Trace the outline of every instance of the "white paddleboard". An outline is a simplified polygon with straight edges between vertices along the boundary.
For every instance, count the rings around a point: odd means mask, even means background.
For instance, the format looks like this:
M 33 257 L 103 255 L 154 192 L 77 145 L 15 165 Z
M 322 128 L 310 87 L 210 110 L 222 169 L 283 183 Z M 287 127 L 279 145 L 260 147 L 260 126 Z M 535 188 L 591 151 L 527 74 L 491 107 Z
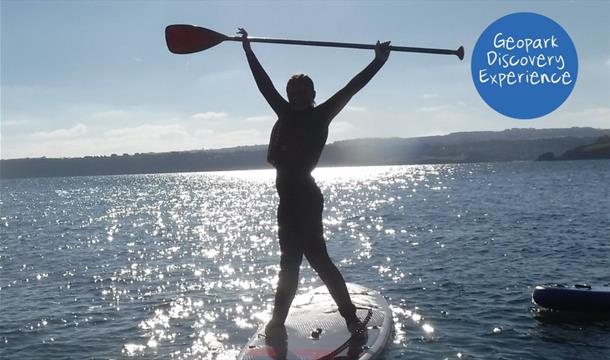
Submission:
M 240 354 L 237 360 L 266 360 L 270 359 L 309 360 L 319 359 L 333 352 L 345 344 L 347 348 L 336 354 L 335 357 L 346 357 L 353 359 L 369 360 L 377 358 L 381 353 L 389 340 L 392 328 L 392 315 L 387 301 L 377 292 L 359 285 L 348 283 L 348 289 L 353 303 L 358 308 L 357 315 L 362 320 L 368 316 L 370 319 L 367 324 L 368 334 L 367 338 L 350 340 L 351 336 L 346 327 L 344 319 L 340 315 L 336 305 L 325 286 L 318 287 L 310 292 L 297 296 L 294 300 L 285 324 L 287 336 L 287 341 L 266 341 L 264 334 L 264 328 L 266 324 L 260 327 Z

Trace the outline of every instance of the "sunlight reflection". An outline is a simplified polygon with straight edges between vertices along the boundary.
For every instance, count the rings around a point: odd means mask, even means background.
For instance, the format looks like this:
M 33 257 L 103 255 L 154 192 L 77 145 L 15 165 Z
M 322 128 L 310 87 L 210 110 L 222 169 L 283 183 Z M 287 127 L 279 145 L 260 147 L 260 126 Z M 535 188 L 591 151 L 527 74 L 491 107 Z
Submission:
M 422 329 L 427 333 L 430 334 L 434 332 L 434 328 L 429 324 L 426 323 L 422 325 Z
M 275 178 L 275 169 L 260 169 L 258 170 L 236 170 L 226 171 L 206 172 L 205 174 L 210 176 L 230 178 L 234 178 L 242 180 L 249 180 L 259 182 L 273 181 Z
M 312 173 L 315 179 L 323 182 L 327 182 L 335 180 L 339 180 L 348 179 L 352 180 L 357 179 L 368 179 L 375 178 L 392 169 L 386 166 L 369 166 L 367 167 L 320 167 L 315 169 Z
M 158 184 L 129 195 L 134 199 L 121 206 L 113 206 L 104 217 L 105 226 L 101 236 L 112 236 L 114 244 L 127 244 L 126 261 L 118 268 L 112 269 L 109 278 L 99 278 L 101 297 L 118 311 L 120 304 L 129 304 L 138 299 L 156 304 L 139 323 L 139 338 L 126 340 L 123 351 L 126 356 L 154 357 L 161 354 L 178 359 L 234 359 L 240 351 L 234 344 L 246 342 L 252 331 L 270 318 L 279 269 L 279 252 L 276 216 L 278 200 L 274 184 L 275 171 L 268 169 L 156 176 L 152 177 Z M 372 272 L 384 282 L 402 283 L 410 272 L 400 265 L 399 258 L 426 245 L 433 225 L 417 230 L 401 222 L 413 209 L 413 204 L 423 200 L 433 191 L 437 193 L 448 190 L 451 171 L 438 165 L 320 168 L 313 172 L 326 200 L 323 217 L 324 233 L 330 247 L 341 247 L 337 259 L 341 267 L 357 267 L 375 257 Z M 402 303 L 392 308 L 395 334 L 394 342 L 404 346 L 408 340 L 407 333 L 414 331 L 431 340 L 436 329 L 414 309 L 409 310 Z M 322 283 L 305 261 L 299 284 L 299 293 Z M 379 242 L 397 242 L 402 246 L 392 252 L 379 252 Z M 90 238 L 90 246 L 100 246 L 100 239 Z M 188 345 L 177 349 L 177 343 Z M 134 292 L 132 284 L 139 284 Z
M 125 344 L 123 347 L 123 353 L 128 356 L 130 357 L 139 355 L 143 353 L 146 348 L 146 346 L 139 344 Z

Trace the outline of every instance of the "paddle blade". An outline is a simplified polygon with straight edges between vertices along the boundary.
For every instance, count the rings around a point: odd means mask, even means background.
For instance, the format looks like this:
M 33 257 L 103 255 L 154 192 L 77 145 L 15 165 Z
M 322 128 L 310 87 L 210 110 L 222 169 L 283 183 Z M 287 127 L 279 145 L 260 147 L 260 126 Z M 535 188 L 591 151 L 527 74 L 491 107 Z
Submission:
M 179 54 L 187 54 L 202 51 L 212 47 L 227 39 L 225 35 L 205 28 L 189 25 L 178 24 L 176 25 L 170 25 L 166 27 L 165 32 L 166 41 L 168 48 L 172 53 Z

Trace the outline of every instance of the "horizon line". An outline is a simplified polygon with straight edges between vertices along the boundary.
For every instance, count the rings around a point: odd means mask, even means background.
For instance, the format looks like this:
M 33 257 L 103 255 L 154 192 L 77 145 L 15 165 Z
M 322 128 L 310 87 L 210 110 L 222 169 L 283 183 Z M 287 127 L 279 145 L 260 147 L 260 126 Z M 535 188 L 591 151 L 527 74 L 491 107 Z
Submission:
M 326 144 L 325 146 L 342 142 L 364 140 L 404 139 L 411 139 L 450 136 L 456 134 L 479 133 L 489 132 L 492 133 L 499 133 L 509 131 L 533 130 L 546 131 L 576 129 L 588 129 L 606 131 L 610 131 L 610 128 L 597 128 L 589 126 L 574 126 L 562 128 L 536 128 L 534 127 L 524 128 L 515 127 L 502 130 L 486 130 L 460 131 L 441 134 L 434 134 L 409 137 L 375 137 L 353 138 L 334 141 Z M 2 158 L 0 153 L 0 161 L 34 159 L 78 159 L 94 157 L 112 157 L 131 156 L 151 154 L 185 153 L 192 152 L 218 151 L 218 152 L 250 147 L 256 147 L 269 146 L 266 144 L 251 144 L 247 145 L 238 145 L 227 147 L 206 149 L 206 148 L 186 150 L 178 150 L 154 152 L 155 151 L 145 152 L 125 153 L 119 154 L 113 153 L 109 155 L 98 154 L 96 155 L 84 155 L 73 157 L 48 157 L 44 155 L 33 157 Z

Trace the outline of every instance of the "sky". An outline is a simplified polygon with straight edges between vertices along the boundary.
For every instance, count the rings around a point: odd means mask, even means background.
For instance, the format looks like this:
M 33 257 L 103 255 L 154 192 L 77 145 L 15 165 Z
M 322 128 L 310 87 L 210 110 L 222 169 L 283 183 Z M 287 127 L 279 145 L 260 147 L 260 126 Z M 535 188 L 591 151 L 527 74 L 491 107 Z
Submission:
M 396 45 L 454 49 L 463 44 L 467 56 L 461 62 L 454 56 L 402 53 L 392 53 L 386 65 L 330 125 L 329 142 L 362 137 L 410 137 L 446 134 L 459 131 L 501 130 L 509 128 L 552 128 L 581 127 L 610 128 L 610 1 L 352 1 L 302 2 L 264 1 L 15 1 L 1 0 L 0 157 L 4 159 L 31 157 L 69 157 L 208 149 L 267 143 L 275 116 L 257 90 L 239 42 L 225 42 L 197 54 L 177 55 L 168 52 L 164 38 L 164 28 L 171 23 L 194 24 L 232 36 L 238 27 L 245 27 L 252 36 L 366 43 L 389 39 Z M 478 95 L 470 73 L 470 54 L 480 34 L 490 23 L 507 14 L 526 11 L 540 13 L 560 23 L 575 43 L 579 60 L 578 80 L 569 98 L 554 112 L 538 119 L 515 120 L 496 113 Z M 373 59 L 373 51 L 253 43 L 253 49 L 282 95 L 290 75 L 303 72 L 314 78 L 318 104 L 334 94 Z

